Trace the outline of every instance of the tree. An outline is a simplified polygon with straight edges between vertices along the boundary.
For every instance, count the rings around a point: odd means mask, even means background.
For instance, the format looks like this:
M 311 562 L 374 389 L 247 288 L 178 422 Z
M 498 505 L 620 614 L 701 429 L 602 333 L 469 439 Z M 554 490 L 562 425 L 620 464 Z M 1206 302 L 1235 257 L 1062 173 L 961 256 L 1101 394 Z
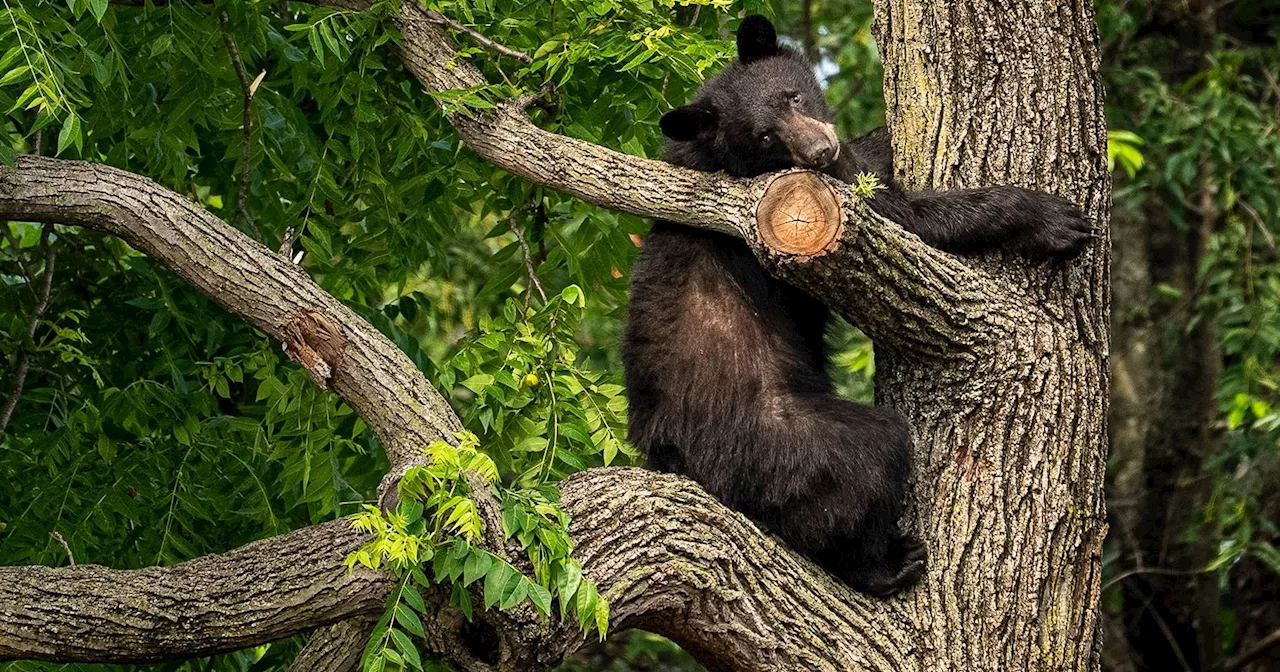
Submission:
M 1109 290 L 1106 236 L 1073 265 L 1032 267 L 1015 258 L 960 259 L 940 253 L 870 212 L 852 187 L 801 171 L 743 181 L 681 170 L 538 128 L 526 112 L 541 96 L 458 100 L 458 91 L 500 92 L 456 47 L 446 25 L 496 51 L 488 38 L 417 4 L 405 3 L 393 14 L 403 66 L 445 107 L 447 119 L 470 150 L 516 176 L 610 209 L 729 232 L 746 239 L 770 271 L 812 293 L 863 330 L 876 344 L 879 401 L 899 408 L 911 421 L 917 446 L 909 518 L 928 543 L 931 565 L 923 585 L 898 599 L 875 600 L 849 592 L 683 479 L 626 468 L 589 469 L 560 482 L 560 504 L 570 516 L 575 558 L 608 604 L 613 627 L 639 626 L 669 636 L 713 669 L 1054 670 L 1096 669 L 1102 537 Z M 1110 188 L 1093 8 L 1028 0 L 1011 5 L 886 1 L 877 5 L 876 36 L 884 56 L 887 109 L 900 180 L 915 188 L 952 188 L 1002 182 L 1048 190 L 1078 201 L 1105 226 Z M 294 665 L 299 669 L 351 669 L 396 583 L 385 574 L 345 565 L 370 537 L 337 519 L 176 566 L 125 571 L 93 566 L 0 568 L 0 613 L 0 658 L 97 661 L 149 661 L 234 650 L 319 628 Z M 423 464 L 422 447 L 456 440 L 463 424 L 409 358 L 361 316 L 326 293 L 285 253 L 273 252 L 184 196 L 124 169 L 23 155 L 0 173 L 0 218 L 82 227 L 116 236 L 171 269 L 221 306 L 278 339 L 318 386 L 334 390 L 375 434 L 390 463 L 383 501 L 392 500 L 397 480 Z M 421 626 L 428 647 L 467 669 L 543 669 L 583 644 L 583 632 L 572 619 L 540 618 L 534 606 L 477 612 L 469 625 L 444 588 L 426 593 Z M 487 551 L 519 567 L 521 555 L 502 534 L 504 509 L 473 479 L 472 498 Z M 805 228 L 775 226 L 790 219 L 778 206 L 805 214 Z M 365 11 L 360 0 L 321 0 L 318 5 Z M 504 47 L 508 58 L 535 58 Z
M 1119 670 L 1201 669 L 1262 670 L 1275 666 L 1276 619 L 1267 585 L 1280 567 L 1275 550 L 1276 428 L 1280 426 L 1272 381 L 1277 338 L 1274 230 L 1278 205 L 1276 118 L 1276 26 L 1272 4 L 1203 2 L 1178 8 L 1143 2 L 1100 9 L 1108 89 L 1126 92 L 1113 101 L 1109 114 L 1121 162 L 1126 166 L 1115 198 L 1113 384 L 1111 411 L 1113 480 L 1107 488 L 1112 522 L 1106 590 L 1109 667 Z

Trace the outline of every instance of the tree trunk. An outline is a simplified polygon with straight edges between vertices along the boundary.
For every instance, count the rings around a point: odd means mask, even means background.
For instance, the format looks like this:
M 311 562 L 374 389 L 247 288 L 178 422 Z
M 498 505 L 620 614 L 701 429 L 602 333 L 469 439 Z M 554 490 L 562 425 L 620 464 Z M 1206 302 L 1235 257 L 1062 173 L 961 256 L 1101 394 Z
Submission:
M 1223 659 L 1219 619 L 1219 591 L 1217 574 L 1202 572 L 1218 553 L 1212 535 L 1196 535 L 1188 540 L 1182 535 L 1193 528 L 1214 487 L 1212 475 L 1204 469 L 1207 459 L 1219 449 L 1220 433 L 1215 421 L 1219 414 L 1216 396 L 1223 364 L 1213 320 L 1204 319 L 1193 322 L 1199 290 L 1198 272 L 1210 238 L 1219 220 L 1207 181 L 1199 194 L 1200 223 L 1185 231 L 1166 221 L 1153 234 L 1151 273 L 1154 282 L 1178 288 L 1182 297 L 1174 304 L 1165 306 L 1158 318 L 1164 323 L 1161 392 L 1146 452 L 1146 514 L 1138 532 L 1144 566 L 1164 573 L 1140 574 L 1126 581 L 1126 608 L 1134 646 L 1145 670 L 1219 670 Z
M 1082 260 L 1065 269 L 1026 266 L 1018 260 L 986 259 L 977 264 L 992 276 L 1021 290 L 1026 309 L 1011 335 L 944 364 L 877 345 L 877 402 L 895 406 L 911 420 L 918 451 L 913 473 L 914 525 L 929 542 L 931 571 L 911 604 L 923 670 L 1097 670 L 1101 548 L 1106 529 L 1103 498 L 1108 394 L 1108 251 L 1104 237 Z M 952 188 L 1008 183 L 1051 191 L 1080 202 L 1105 225 L 1110 193 L 1094 13 L 1092 3 L 889 0 L 876 5 L 877 38 L 884 58 L 886 110 L 894 141 L 897 179 L 914 188 Z

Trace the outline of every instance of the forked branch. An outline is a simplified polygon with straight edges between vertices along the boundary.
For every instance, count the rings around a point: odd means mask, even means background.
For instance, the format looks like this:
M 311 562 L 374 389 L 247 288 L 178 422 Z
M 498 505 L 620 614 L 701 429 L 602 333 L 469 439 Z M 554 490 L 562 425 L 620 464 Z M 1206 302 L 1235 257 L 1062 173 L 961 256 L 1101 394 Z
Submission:
M 252 240 L 191 201 L 143 177 L 103 165 L 23 155 L 14 168 L 0 167 L 0 219 L 47 222 L 83 227 L 115 235 L 169 267 L 215 302 L 281 341 L 293 358 L 305 366 L 319 385 L 333 388 L 377 434 L 394 466 L 410 463 L 425 445 L 439 439 L 451 439 L 461 425 L 453 411 L 404 354 L 392 342 L 318 286 L 304 270 Z
M 637 469 L 609 468 L 579 473 L 562 484 L 562 499 L 585 571 L 611 603 L 613 629 L 640 627 L 671 636 L 714 669 L 760 672 L 779 670 L 914 672 L 905 600 L 878 601 L 848 591 L 684 478 Z M 365 540 L 341 519 L 171 567 L 120 571 L 90 564 L 71 567 L 0 567 L 0 661 L 18 659 L 136 663 L 212 654 L 254 646 L 345 619 L 345 625 L 320 630 L 346 647 L 311 650 L 318 665 L 326 654 L 353 663 L 368 623 L 380 613 L 391 586 L 383 576 L 361 570 L 350 574 L 342 561 Z M 440 607 L 424 622 L 431 645 L 468 670 L 539 671 L 577 650 L 584 640 L 577 623 L 541 618 L 528 604 L 511 611 L 477 612 L 478 628 L 492 628 L 498 649 L 476 650 L 475 638 L 462 635 L 465 620 L 457 610 L 444 605 L 443 592 L 425 596 Z M 317 670 L 347 669 L 328 660 Z

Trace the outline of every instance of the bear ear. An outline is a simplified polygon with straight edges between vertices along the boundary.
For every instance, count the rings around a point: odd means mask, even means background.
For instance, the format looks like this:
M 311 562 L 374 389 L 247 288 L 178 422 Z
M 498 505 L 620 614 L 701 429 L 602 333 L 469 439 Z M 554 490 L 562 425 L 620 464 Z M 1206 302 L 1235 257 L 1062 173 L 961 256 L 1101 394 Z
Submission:
M 703 135 L 714 131 L 717 124 L 717 115 L 714 109 L 699 105 L 691 104 L 679 107 L 663 115 L 660 121 L 660 127 L 667 138 L 678 141 L 692 141 Z
M 739 58 L 742 63 L 747 64 L 771 56 L 777 55 L 780 50 L 775 29 L 771 22 L 762 15 L 751 15 L 746 17 L 740 25 L 737 35 L 737 45 Z

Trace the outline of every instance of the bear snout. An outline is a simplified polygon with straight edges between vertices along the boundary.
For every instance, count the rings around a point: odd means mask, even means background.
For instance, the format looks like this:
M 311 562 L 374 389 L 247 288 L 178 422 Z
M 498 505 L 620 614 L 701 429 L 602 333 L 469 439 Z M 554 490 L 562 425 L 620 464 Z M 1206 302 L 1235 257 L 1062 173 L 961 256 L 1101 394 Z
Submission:
M 823 168 L 831 164 L 835 159 L 838 154 L 839 148 L 838 144 L 825 142 L 817 143 L 810 147 L 808 151 L 800 157 L 798 162 L 802 167 L 819 168 Z
M 779 137 L 787 147 L 796 165 L 800 167 L 818 169 L 828 166 L 838 158 L 840 147 L 833 125 L 813 118 L 794 113 L 781 130 Z

